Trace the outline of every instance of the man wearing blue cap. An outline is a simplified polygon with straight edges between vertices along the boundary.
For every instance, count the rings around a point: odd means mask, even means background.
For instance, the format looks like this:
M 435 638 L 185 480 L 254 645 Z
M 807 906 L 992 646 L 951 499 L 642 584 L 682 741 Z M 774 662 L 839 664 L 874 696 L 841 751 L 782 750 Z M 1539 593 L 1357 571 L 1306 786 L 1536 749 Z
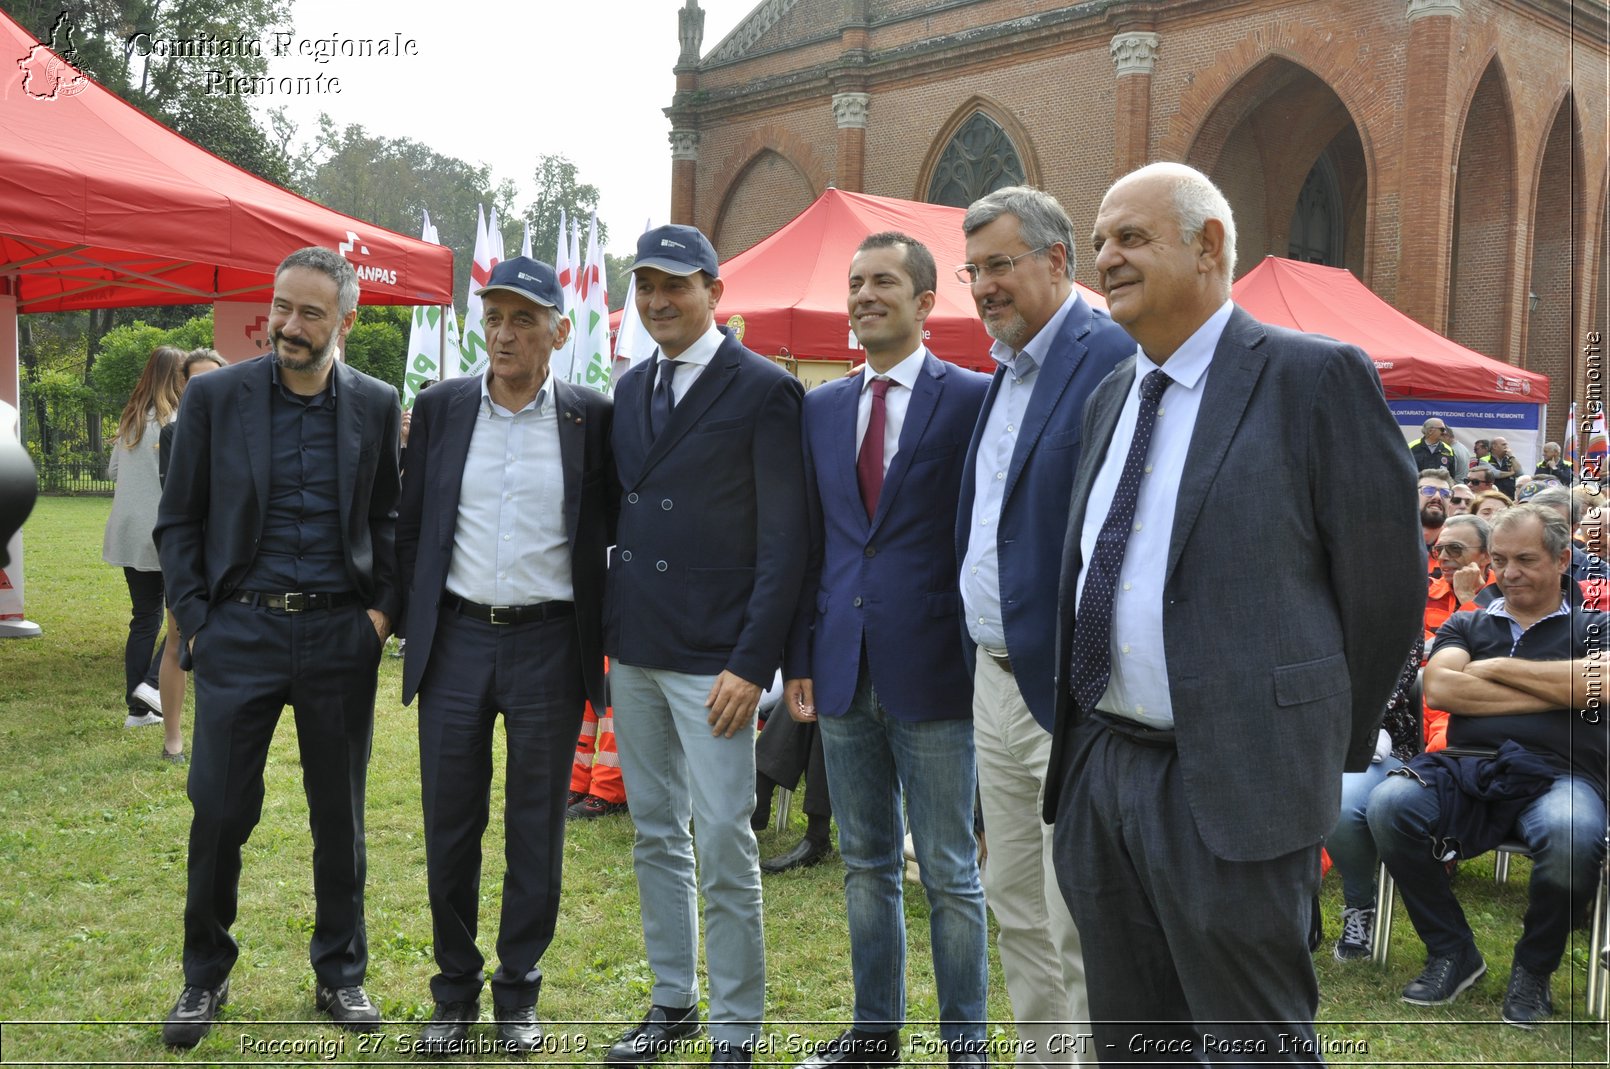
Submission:
M 476 944 L 482 835 L 488 822 L 493 727 L 501 711 L 506 732 L 505 871 L 496 971 L 491 980 L 498 1043 L 512 1052 L 531 1053 L 542 1045 L 535 1010 L 542 975 L 539 962 L 556 928 L 570 766 L 587 698 L 604 707 L 601 618 L 606 559 L 617 497 L 610 451 L 611 403 L 607 396 L 552 377 L 549 358 L 570 333 L 554 268 L 526 256 L 499 262 L 480 294 L 490 367 L 484 376 L 453 378 L 420 395 L 414 410 L 398 525 L 398 559 L 406 600 L 401 633 L 407 636 L 402 699 L 419 696 L 419 730 L 428 888 L 438 972 L 431 981 L 436 1013 L 417 1039 L 422 1051 L 439 1055 L 469 1051 L 468 1029 L 478 1018 L 484 959 Z
M 765 970 L 758 849 L 748 822 L 755 803 L 754 718 L 759 697 L 779 665 L 804 571 L 807 523 L 800 439 L 800 383 L 714 325 L 722 288 L 714 249 L 692 226 L 668 225 L 644 233 L 635 259 L 637 309 L 658 349 L 624 375 L 617 388 L 613 444 L 622 492 L 616 553 L 610 569 L 605 628 L 619 754 L 636 835 L 634 852 L 647 954 L 655 976 L 650 1012 L 608 1050 L 607 1063 L 644 1065 L 699 1029 L 697 971 L 700 891 L 704 897 L 713 1063 L 748 1065 L 763 1012 Z M 690 821 L 698 829 L 697 870 Z

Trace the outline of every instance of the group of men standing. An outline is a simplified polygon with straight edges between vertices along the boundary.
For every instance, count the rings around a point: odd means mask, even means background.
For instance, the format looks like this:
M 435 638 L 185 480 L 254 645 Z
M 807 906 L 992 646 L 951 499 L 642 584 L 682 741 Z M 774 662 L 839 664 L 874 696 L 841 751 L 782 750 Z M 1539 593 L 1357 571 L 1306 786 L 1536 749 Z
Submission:
M 1321 838 L 1335 820 L 1342 769 L 1369 761 L 1381 709 L 1419 620 L 1411 469 L 1368 359 L 1356 348 L 1260 325 L 1230 303 L 1235 225 L 1222 195 L 1196 170 L 1160 163 L 1121 179 L 1102 202 L 1092 237 L 1111 318 L 1077 295 L 1073 225 L 1053 197 L 1023 186 L 991 192 L 965 214 L 966 263 L 956 268 L 994 342 L 991 378 L 940 361 L 922 343 L 940 272 L 923 244 L 899 232 L 869 235 L 847 267 L 849 320 L 867 355 L 862 371 L 804 395 L 799 383 L 714 323 L 723 285 L 713 247 L 691 226 L 661 226 L 639 239 L 634 300 L 658 352 L 623 375 L 611 400 L 553 379 L 547 361 L 567 332 L 551 267 L 525 257 L 501 262 L 482 291 L 490 369 L 421 394 L 398 491 L 395 391 L 329 361 L 357 305 L 351 266 L 323 249 L 293 253 L 276 276 L 271 355 L 208 377 L 187 402 L 157 530 L 170 593 L 194 655 L 198 691 L 184 989 L 163 1033 L 175 1047 L 199 1043 L 226 997 L 241 848 L 261 809 L 263 756 L 283 704 L 295 707 L 315 839 L 317 1005 L 346 1027 L 374 1029 L 380 1018 L 364 991 L 362 799 L 379 647 L 394 620 L 407 638 L 404 699 L 418 698 L 428 884 L 438 970 L 422 1050 L 463 1050 L 485 980 L 476 911 L 496 715 L 508 733 L 504 895 L 492 992 L 498 1041 L 514 1052 L 541 1047 L 535 1006 L 558 911 L 567 775 L 585 700 L 613 705 L 653 987 L 648 1014 L 605 1053 L 607 1064 L 644 1065 L 702 1029 L 698 967 L 702 905 L 712 1063 L 749 1065 L 764 1016 L 765 978 L 752 722 L 761 690 L 782 663 L 788 715 L 819 724 L 840 827 L 855 1002 L 852 1027 L 809 1057 L 810 1067 L 896 1063 L 905 1011 L 902 841 L 908 819 L 927 897 L 942 1036 L 954 1065 L 986 1063 L 986 899 L 999 920 L 1001 957 L 1025 1061 L 1199 1059 L 1205 1021 L 1248 1052 L 1312 1033 L 1318 992 L 1305 943 Z M 1270 464 L 1271 456 L 1315 456 L 1346 435 L 1375 474 L 1338 489 L 1318 464 Z M 982 885 L 974 837 L 975 794 L 991 848 Z

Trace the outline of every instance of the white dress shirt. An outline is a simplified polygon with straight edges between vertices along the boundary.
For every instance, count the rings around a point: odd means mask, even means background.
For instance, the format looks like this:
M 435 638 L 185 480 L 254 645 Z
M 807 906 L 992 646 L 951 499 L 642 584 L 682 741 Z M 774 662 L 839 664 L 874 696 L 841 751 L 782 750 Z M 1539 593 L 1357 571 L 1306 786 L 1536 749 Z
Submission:
M 484 375 L 475 424 L 463 472 L 452 556 L 446 580 L 447 591 L 467 600 L 485 605 L 524 606 L 543 601 L 574 601 L 569 541 L 564 522 L 564 486 L 557 415 L 551 374 L 534 400 L 516 413 L 493 402 Z
M 1139 490 L 1135 515 L 1115 593 L 1111 637 L 1111 678 L 1097 709 L 1153 728 L 1170 729 L 1174 722 L 1164 645 L 1163 620 L 1163 588 L 1179 487 L 1185 476 L 1189 449 L 1213 355 L 1234 305 L 1227 300 L 1160 366 L 1138 349 L 1134 377 L 1103 461 L 1092 486 L 1081 534 L 1082 567 L 1077 592 L 1082 595 L 1097 537 L 1109 511 L 1134 434 L 1140 402 L 1140 384 L 1147 374 L 1160 367 L 1173 381 L 1162 395 Z
M 673 407 L 680 403 L 704 369 L 712 360 L 724 337 L 713 321 L 708 330 L 696 340 L 674 360 L 678 366 L 672 386 Z M 656 347 L 654 358 L 661 362 L 655 369 L 657 377 L 665 372 L 664 363 L 670 360 Z
M 879 378 L 888 379 L 891 383 L 885 394 L 885 417 L 883 453 L 883 468 L 885 475 L 898 449 L 898 443 L 905 415 L 916 383 L 924 368 L 926 349 L 922 345 L 884 374 L 875 373 L 870 363 L 864 367 L 858 405 L 856 436 L 856 454 L 858 458 L 870 419 L 873 396 L 870 383 Z
M 1078 298 L 1074 290 L 1046 324 L 1019 352 L 998 340 L 993 343 L 989 355 L 1006 371 L 987 414 L 973 471 L 962 475 L 974 479 L 974 498 L 960 578 L 960 590 L 969 634 L 976 644 L 997 655 L 1007 655 L 1000 584 L 999 518 L 1004 502 L 1005 482 L 1015 451 L 1024 416 L 1050 347 Z

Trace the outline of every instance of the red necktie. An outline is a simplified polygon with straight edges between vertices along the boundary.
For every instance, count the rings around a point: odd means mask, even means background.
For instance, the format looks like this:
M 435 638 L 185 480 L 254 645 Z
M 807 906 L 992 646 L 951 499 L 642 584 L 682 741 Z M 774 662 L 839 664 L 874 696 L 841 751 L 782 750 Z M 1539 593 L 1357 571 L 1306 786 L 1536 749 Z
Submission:
M 884 440 L 886 421 L 886 407 L 885 396 L 891 383 L 888 379 L 876 378 L 871 382 L 872 402 L 870 415 L 857 461 L 857 473 L 860 492 L 869 520 L 875 515 L 884 477 Z

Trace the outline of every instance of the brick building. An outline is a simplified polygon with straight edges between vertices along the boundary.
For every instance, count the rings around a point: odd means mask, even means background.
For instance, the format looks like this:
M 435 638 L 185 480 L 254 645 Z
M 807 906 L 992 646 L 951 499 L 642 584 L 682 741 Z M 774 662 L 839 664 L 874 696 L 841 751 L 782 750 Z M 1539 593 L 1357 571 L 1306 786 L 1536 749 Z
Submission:
M 726 259 L 778 228 L 828 187 L 958 205 L 1014 179 L 1045 187 L 1068 207 L 1078 233 L 1088 233 L 1101 195 L 1114 177 L 1153 159 L 1183 160 L 1213 176 L 1237 212 L 1242 271 L 1269 253 L 1347 267 L 1382 297 L 1427 326 L 1479 351 L 1551 376 L 1551 424 L 1559 424 L 1568 397 L 1582 397 L 1588 365 L 1581 352 L 1606 333 L 1607 12 L 1604 0 L 1092 0 L 1072 5 L 1040 0 L 766 0 L 706 53 L 698 0 L 685 0 L 672 104 L 673 219 L 702 227 Z M 1079 248 L 1078 278 L 1095 283 L 1089 250 Z

